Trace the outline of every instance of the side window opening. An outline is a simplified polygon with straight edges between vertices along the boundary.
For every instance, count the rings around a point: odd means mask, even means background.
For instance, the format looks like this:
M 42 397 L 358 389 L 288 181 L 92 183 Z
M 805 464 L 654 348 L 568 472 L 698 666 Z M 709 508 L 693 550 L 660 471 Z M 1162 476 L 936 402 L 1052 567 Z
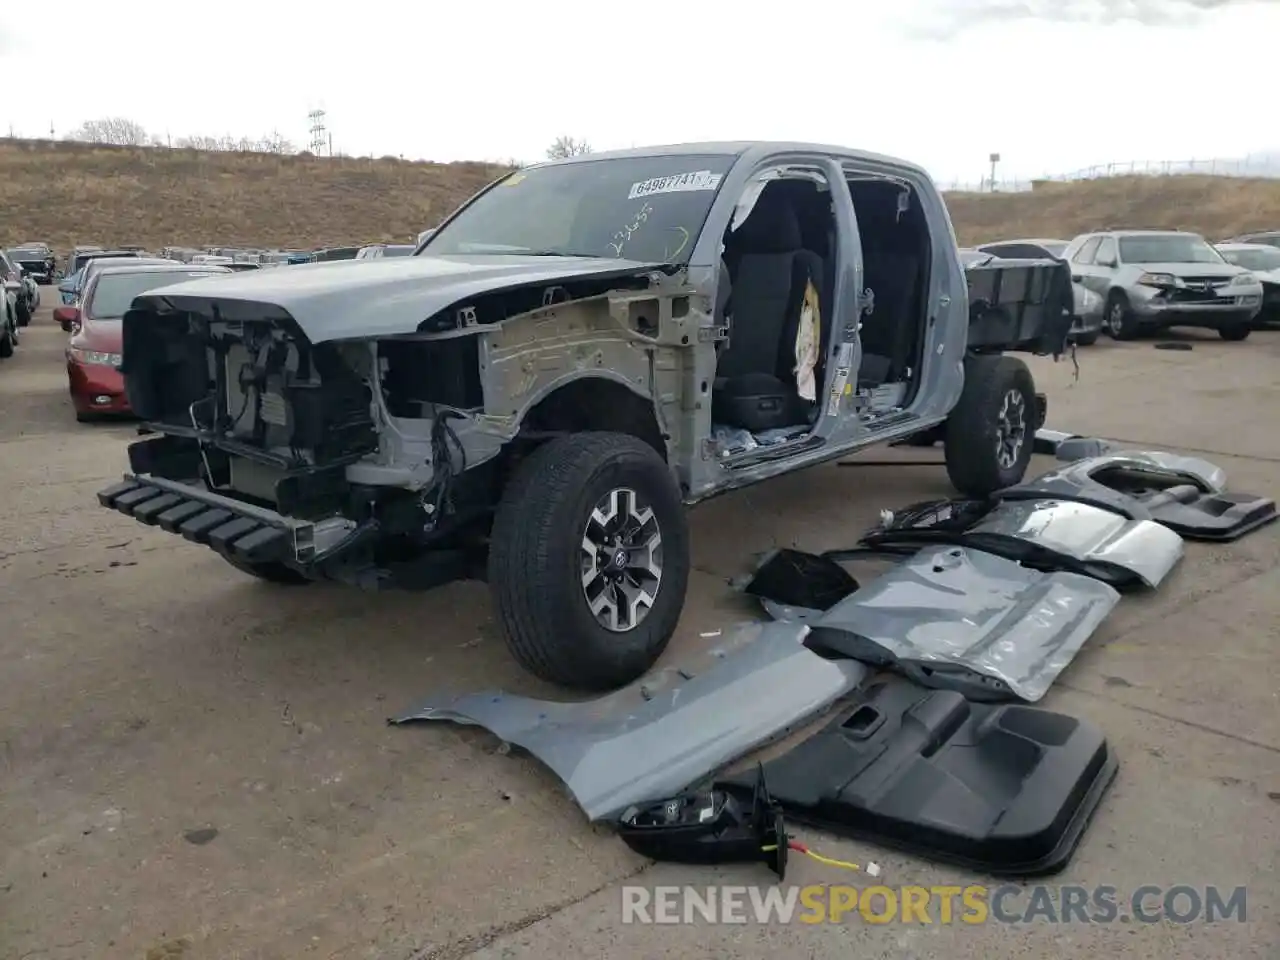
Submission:
M 1073 262 L 1082 265 L 1092 265 L 1095 261 L 1095 254 L 1102 240 L 1102 237 L 1092 237 L 1084 242 L 1073 258 Z

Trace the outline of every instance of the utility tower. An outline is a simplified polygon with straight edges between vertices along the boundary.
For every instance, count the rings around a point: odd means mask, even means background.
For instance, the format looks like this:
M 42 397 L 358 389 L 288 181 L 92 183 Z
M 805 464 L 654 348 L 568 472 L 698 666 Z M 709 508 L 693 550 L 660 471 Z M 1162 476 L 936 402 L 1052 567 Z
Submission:
M 310 138 L 310 149 L 313 154 L 319 156 L 331 142 L 325 126 L 325 110 L 316 108 L 310 111 L 308 115 Z

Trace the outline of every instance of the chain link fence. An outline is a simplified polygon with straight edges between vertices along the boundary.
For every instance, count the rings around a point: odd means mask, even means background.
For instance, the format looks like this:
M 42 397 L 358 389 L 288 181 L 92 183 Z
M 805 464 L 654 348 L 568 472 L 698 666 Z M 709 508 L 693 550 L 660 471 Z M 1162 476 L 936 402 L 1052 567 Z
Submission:
M 1064 182 L 1123 176 L 1207 175 L 1228 177 L 1280 179 L 1280 155 L 1271 154 L 1258 157 L 1175 160 L 1148 160 L 1118 161 L 1100 164 L 1069 172 L 1028 179 L 1003 178 L 945 182 L 939 184 L 943 190 L 954 192 L 1023 192 L 1032 190 L 1034 183 L 1048 181 Z

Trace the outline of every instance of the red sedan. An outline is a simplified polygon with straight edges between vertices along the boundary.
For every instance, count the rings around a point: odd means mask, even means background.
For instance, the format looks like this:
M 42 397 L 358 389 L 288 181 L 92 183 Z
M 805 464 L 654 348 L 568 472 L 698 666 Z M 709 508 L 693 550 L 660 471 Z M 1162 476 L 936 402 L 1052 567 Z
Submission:
M 122 339 L 122 319 L 135 297 L 154 289 L 190 279 L 231 272 L 223 267 L 149 264 L 107 268 L 95 274 L 86 287 L 78 304 L 58 307 L 53 316 L 71 334 L 66 351 L 70 393 L 77 420 L 83 422 L 104 416 L 130 414 L 122 375 L 117 369 L 121 361 Z

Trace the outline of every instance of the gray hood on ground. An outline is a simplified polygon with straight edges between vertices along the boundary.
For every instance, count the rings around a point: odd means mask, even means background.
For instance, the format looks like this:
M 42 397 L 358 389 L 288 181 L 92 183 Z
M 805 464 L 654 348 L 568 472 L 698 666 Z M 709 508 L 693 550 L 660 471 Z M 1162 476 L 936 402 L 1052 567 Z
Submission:
M 170 308 L 207 314 L 213 304 L 265 305 L 287 311 L 312 343 L 351 338 L 393 336 L 413 333 L 429 318 L 452 305 L 460 305 L 480 295 L 518 287 L 552 285 L 577 279 L 631 276 L 656 266 L 628 260 L 576 257 L 512 255 L 421 256 L 293 265 L 269 271 L 247 271 L 175 284 L 158 293 L 137 298 L 135 306 Z

